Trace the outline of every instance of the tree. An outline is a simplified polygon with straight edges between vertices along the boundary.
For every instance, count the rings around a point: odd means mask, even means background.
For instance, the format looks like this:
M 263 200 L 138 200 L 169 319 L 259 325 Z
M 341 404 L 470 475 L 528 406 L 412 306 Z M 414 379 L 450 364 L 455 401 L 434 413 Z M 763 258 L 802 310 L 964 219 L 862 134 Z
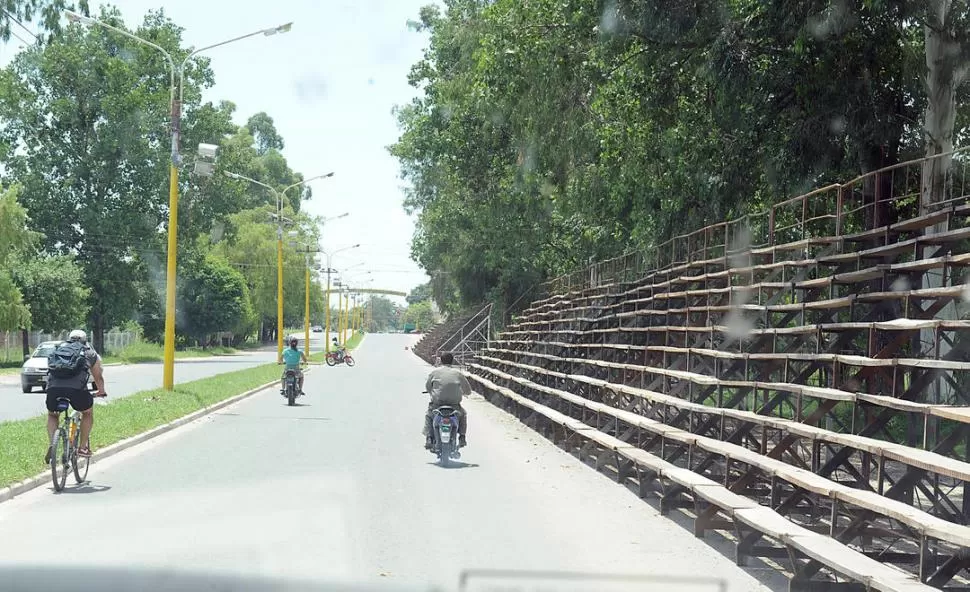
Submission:
M 432 294 L 430 282 L 418 286 L 411 290 L 411 291 L 406 298 L 407 304 L 414 304 L 420 302 L 431 300 Z
M 30 22 L 39 15 L 41 25 L 52 34 L 58 32 L 60 28 L 59 24 L 65 8 L 76 9 L 74 4 L 60 0 L 4 0 L 0 5 L 0 41 L 5 42 L 9 40 L 14 24 L 18 27 L 24 22 Z M 88 0 L 80 0 L 76 6 L 81 11 L 87 15 L 88 9 Z
M 429 35 L 428 47 L 408 78 L 420 95 L 396 111 L 402 135 L 389 151 L 398 158 L 407 187 L 404 208 L 417 219 L 411 255 L 430 275 L 435 300 L 446 312 L 488 300 L 505 307 L 525 296 L 539 281 L 630 250 L 649 251 L 669 238 L 717 222 L 760 211 L 775 201 L 921 155 L 927 149 L 920 115 L 937 120 L 924 126 L 940 144 L 932 152 L 944 151 L 968 124 L 956 111 L 966 91 L 968 12 L 966 0 L 846 0 L 779 0 L 772 2 L 652 0 L 447 0 L 443 6 L 424 7 L 414 28 Z M 860 194 L 870 204 L 888 196 L 893 183 L 870 176 Z M 881 209 L 867 208 L 864 224 L 878 227 L 899 216 L 880 200 Z M 923 79 L 929 63 L 929 96 Z
M 247 122 L 246 127 L 255 139 L 255 145 L 257 153 L 261 156 L 267 154 L 270 150 L 281 151 L 284 146 L 284 142 L 282 138 L 279 134 L 271 117 L 264 112 L 260 112 L 250 117 Z
M 435 321 L 434 314 L 430 301 L 422 301 L 408 306 L 403 315 L 403 319 L 405 323 L 414 323 L 419 330 L 425 331 L 429 329 L 433 326 Z
M 367 332 L 373 333 L 382 332 L 395 331 L 399 329 L 400 325 L 399 321 L 402 313 L 400 307 L 396 306 L 391 300 L 385 297 L 377 295 L 369 296 L 366 306 L 368 309 L 367 318 L 369 322 L 366 327 Z
M 30 326 L 30 311 L 23 301 L 22 293 L 12 277 L 12 263 L 17 255 L 29 247 L 36 236 L 27 229 L 27 213 L 18 201 L 18 191 L 14 188 L 0 189 L 0 330 L 8 331 Z
M 233 332 L 245 335 L 256 327 L 256 314 L 252 307 L 243 275 L 223 259 L 211 255 L 187 264 L 180 282 L 179 333 L 190 336 L 205 346 L 209 341 L 210 336 L 219 332 Z
M 270 216 L 273 208 L 263 207 L 242 211 L 230 216 L 223 240 L 212 246 L 213 251 L 219 254 L 242 273 L 249 291 L 253 307 L 262 328 L 261 339 L 267 341 L 274 339 L 277 325 L 277 229 Z M 305 309 L 305 279 L 306 261 L 305 256 L 287 242 L 284 246 L 284 285 L 284 326 L 302 325 Z M 315 244 L 318 240 L 318 226 L 306 215 L 287 211 L 283 214 L 295 223 L 290 227 L 298 232 L 296 239 L 300 244 Z M 315 281 L 311 283 L 311 291 L 322 292 L 323 288 Z M 311 297 L 311 314 L 313 314 L 315 300 Z M 317 306 L 323 310 L 322 295 Z
M 925 0 L 924 40 L 926 68 L 926 107 L 923 127 L 925 136 L 926 156 L 931 157 L 949 153 L 953 150 L 959 92 L 970 71 L 970 6 L 965 0 Z M 948 172 L 951 167 L 952 157 L 944 156 L 926 161 L 922 172 L 921 205 L 922 211 L 945 198 L 944 191 Z
M 132 317 L 139 299 L 138 286 L 152 270 L 163 268 L 164 250 L 160 232 L 167 214 L 169 82 L 164 58 L 154 49 L 136 44 L 102 28 L 71 25 L 49 43 L 22 51 L 0 75 L 0 146 L 7 146 L 5 166 L 10 177 L 23 186 L 23 200 L 35 227 L 44 234 L 44 251 L 74 255 L 92 292 L 90 322 L 96 347 L 102 348 L 105 330 Z M 181 46 L 182 30 L 159 12 L 151 12 L 134 33 L 167 49 L 178 59 L 188 54 Z M 213 82 L 207 60 L 197 58 L 186 71 L 184 116 L 187 121 L 204 119 L 208 111 L 199 108 L 200 86 Z M 117 9 L 103 9 L 99 18 L 123 28 Z
M 46 256 L 36 257 L 20 256 L 13 268 L 13 280 L 23 295 L 23 299 L 30 311 L 30 328 L 48 333 L 54 333 L 82 327 L 87 319 L 90 306 L 88 302 L 90 291 L 84 284 L 81 269 L 71 256 Z

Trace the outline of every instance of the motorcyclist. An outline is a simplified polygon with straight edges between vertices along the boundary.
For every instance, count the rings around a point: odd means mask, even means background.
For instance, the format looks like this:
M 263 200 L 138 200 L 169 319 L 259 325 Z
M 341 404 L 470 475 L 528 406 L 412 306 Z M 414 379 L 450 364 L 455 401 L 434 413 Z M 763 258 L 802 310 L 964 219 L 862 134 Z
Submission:
M 332 340 L 332 344 L 333 350 L 336 354 L 338 362 L 343 362 L 346 353 L 346 349 L 343 345 L 339 344 L 338 340 L 335 336 Z
M 308 362 L 304 353 L 298 349 L 298 339 L 292 336 L 289 341 L 289 347 L 284 349 L 282 358 L 285 365 L 284 375 L 281 385 L 281 392 L 285 394 L 285 377 L 286 371 L 291 370 L 296 372 L 298 379 L 298 387 L 300 395 L 304 395 L 303 389 L 304 379 L 301 364 Z
M 452 366 L 454 362 L 454 355 L 448 351 L 440 354 L 440 367 L 435 368 L 427 377 L 425 391 L 430 394 L 431 398 L 425 418 L 424 433 L 426 437 L 426 448 L 430 450 L 433 446 L 432 421 L 432 414 L 435 409 L 443 405 L 453 406 L 457 411 L 459 416 L 459 447 L 467 446 L 466 437 L 466 430 L 467 424 L 466 413 L 461 404 L 462 397 L 471 395 L 470 384 L 460 370 Z

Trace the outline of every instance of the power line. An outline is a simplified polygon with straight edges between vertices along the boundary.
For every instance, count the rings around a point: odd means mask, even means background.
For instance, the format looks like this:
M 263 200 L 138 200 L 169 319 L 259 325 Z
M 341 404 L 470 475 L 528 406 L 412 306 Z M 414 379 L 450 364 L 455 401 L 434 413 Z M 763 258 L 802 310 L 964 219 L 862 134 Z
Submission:
M 4 9 L 0 9 L 4 13 L 8 19 L 16 24 L 34 38 L 35 41 L 38 41 L 38 37 L 12 14 L 8 11 Z M 28 42 L 24 41 L 11 32 L 11 34 L 19 39 L 25 43 Z
M 18 40 L 25 45 L 31 45 L 30 43 L 12 31 L 10 31 L 9 34 Z

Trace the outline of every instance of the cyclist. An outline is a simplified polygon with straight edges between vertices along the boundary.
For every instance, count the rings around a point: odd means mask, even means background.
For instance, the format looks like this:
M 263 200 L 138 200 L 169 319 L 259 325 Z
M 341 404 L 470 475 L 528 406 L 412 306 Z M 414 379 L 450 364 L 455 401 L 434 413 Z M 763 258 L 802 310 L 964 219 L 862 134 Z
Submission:
M 306 394 L 303 392 L 304 376 L 301 367 L 301 363 L 307 363 L 306 355 L 298 348 L 298 339 L 292 336 L 289 341 L 289 347 L 283 350 L 283 362 L 285 365 L 284 378 L 281 384 L 281 393 L 285 394 L 285 371 L 289 370 L 293 370 L 297 373 L 298 379 L 298 387 L 301 395 Z
M 83 370 L 70 377 L 49 375 L 46 392 L 48 443 L 58 427 L 59 412 L 57 410 L 57 398 L 68 398 L 73 408 L 81 413 L 80 432 L 78 455 L 87 457 L 91 456 L 89 439 L 93 425 L 93 396 L 102 397 L 106 396 L 101 358 L 97 352 L 87 344 L 87 336 L 83 330 L 75 330 L 70 332 L 67 344 L 71 344 L 81 348 L 86 361 Z M 92 377 L 97 390 L 92 397 L 89 387 Z M 50 463 L 52 451 L 49 444 L 45 462 Z

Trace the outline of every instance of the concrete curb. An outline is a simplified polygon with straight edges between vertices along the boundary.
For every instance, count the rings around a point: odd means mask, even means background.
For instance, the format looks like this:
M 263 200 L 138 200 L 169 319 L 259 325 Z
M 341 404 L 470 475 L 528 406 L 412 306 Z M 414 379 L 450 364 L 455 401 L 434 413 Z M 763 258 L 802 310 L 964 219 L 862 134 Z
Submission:
M 95 462 L 103 460 L 137 445 L 164 434 L 184 425 L 258 393 L 280 383 L 279 378 L 250 390 L 226 399 L 160 426 L 110 445 L 94 453 L 91 458 L 90 462 Z M 40 474 L 22 481 L 0 489 L 0 504 L 17 496 L 50 482 L 51 476 L 49 470 Z

